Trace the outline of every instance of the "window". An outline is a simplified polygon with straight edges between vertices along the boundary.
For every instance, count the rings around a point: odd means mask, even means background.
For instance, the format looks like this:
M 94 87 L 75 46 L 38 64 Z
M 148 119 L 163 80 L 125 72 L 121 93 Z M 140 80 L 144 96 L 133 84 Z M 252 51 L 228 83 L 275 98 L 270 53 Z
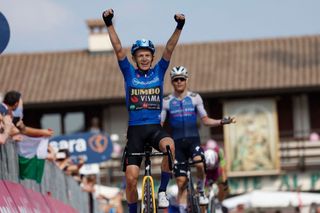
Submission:
M 81 112 L 69 112 L 71 113 L 67 113 L 64 118 L 65 134 L 69 134 L 77 132 L 80 132 L 84 130 L 85 122 L 84 114 Z
M 85 117 L 83 112 L 70 112 L 66 113 L 58 113 L 44 114 L 41 119 L 41 127 L 45 129 L 49 128 L 54 130 L 54 134 L 55 136 L 65 134 L 70 134 L 83 131 L 85 126 Z
M 41 126 L 43 129 L 47 129 L 49 128 L 54 130 L 54 135 L 60 135 L 62 134 L 61 119 L 61 115 L 57 113 L 53 114 L 45 114 L 41 119 Z

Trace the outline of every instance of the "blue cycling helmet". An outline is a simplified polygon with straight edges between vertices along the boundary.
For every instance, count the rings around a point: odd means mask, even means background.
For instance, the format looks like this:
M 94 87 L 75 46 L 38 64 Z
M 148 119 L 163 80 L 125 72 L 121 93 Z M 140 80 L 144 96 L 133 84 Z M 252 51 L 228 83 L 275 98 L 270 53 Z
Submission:
M 140 39 L 142 40 L 137 40 L 132 46 L 131 50 L 131 54 L 134 55 L 135 52 L 139 49 L 147 49 L 151 51 L 153 55 L 155 51 L 155 48 L 153 44 L 150 40 L 146 39 Z

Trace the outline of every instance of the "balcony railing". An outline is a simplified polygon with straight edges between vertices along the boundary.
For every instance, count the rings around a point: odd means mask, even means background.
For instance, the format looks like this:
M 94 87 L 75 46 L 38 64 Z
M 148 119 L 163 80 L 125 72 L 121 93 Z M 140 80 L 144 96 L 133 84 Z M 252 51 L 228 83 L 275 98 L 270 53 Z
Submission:
M 301 139 L 294 139 L 296 140 L 282 141 L 280 144 L 279 149 L 280 147 L 281 159 L 281 168 L 284 170 L 303 170 L 301 171 L 308 169 L 319 168 L 320 164 L 320 141 L 313 141 Z

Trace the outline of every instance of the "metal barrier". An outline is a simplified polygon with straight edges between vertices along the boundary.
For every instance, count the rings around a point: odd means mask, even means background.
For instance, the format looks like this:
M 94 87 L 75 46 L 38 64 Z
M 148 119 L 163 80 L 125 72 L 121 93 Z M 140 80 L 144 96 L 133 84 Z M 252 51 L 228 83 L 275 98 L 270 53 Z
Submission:
M 37 184 L 35 181 L 29 180 L 19 180 L 19 176 L 18 155 L 16 149 L 15 142 L 8 140 L 6 144 L 0 145 L 0 179 L 4 180 L 8 180 L 14 182 L 19 183 L 28 188 L 40 193 L 45 194 L 49 194 L 53 197 L 71 206 L 79 212 L 84 213 L 93 212 L 97 213 L 100 212 L 98 205 L 95 199 L 91 205 L 89 201 L 91 195 L 89 193 L 82 191 L 78 183 L 70 176 L 65 175 L 53 162 L 46 161 L 44 175 L 41 184 Z

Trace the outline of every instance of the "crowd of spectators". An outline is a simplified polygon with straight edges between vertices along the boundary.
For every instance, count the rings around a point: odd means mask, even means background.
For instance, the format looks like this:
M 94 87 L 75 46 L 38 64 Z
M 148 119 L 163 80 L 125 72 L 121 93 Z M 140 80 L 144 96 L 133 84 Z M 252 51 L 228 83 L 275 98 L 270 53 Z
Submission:
M 56 150 L 48 144 L 46 161 L 47 160 L 52 162 L 68 176 L 72 176 L 79 184 L 82 188 L 82 190 L 87 192 L 95 199 L 99 200 L 100 208 L 107 213 L 123 213 L 122 204 L 123 194 L 121 190 L 112 196 L 109 196 L 103 193 L 100 193 L 100 185 L 96 184 L 96 177 L 91 175 L 87 176 L 80 174 L 80 170 L 84 163 L 84 159 L 80 157 L 75 160 L 72 158 L 68 149 L 64 149 Z M 34 137 L 42 137 L 49 138 L 54 135 L 54 131 L 50 129 L 42 129 L 26 126 L 23 120 L 23 102 L 20 91 L 10 91 L 6 93 L 0 106 L 0 146 L 10 141 L 13 141 L 19 143 L 23 143 L 23 136 Z M 90 132 L 96 133 L 100 133 L 98 118 L 94 117 L 92 120 L 91 125 Z
M 122 190 L 118 188 L 114 188 L 100 185 L 96 183 L 97 177 L 94 175 L 83 176 L 81 186 L 83 190 L 91 194 L 92 198 L 97 199 L 99 202 L 100 208 L 103 212 L 108 213 L 123 213 L 124 211 L 122 203 L 124 194 L 123 190 Z

